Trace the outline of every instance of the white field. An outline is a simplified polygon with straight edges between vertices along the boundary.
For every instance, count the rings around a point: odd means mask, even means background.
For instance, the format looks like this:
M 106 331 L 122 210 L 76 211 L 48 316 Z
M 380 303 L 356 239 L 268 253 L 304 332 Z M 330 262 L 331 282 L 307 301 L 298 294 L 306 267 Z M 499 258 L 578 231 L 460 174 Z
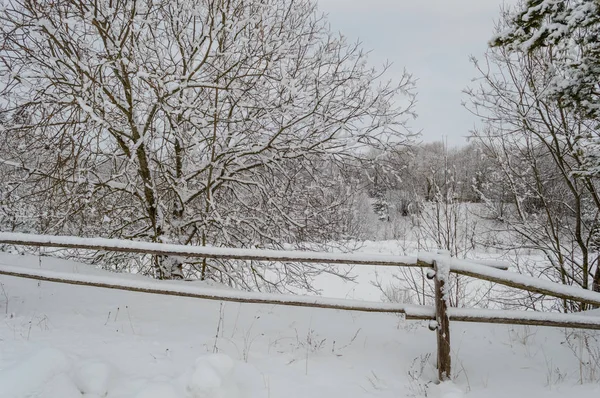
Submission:
M 217 302 L 58 284 L 0 276 L 0 398 L 46 397 L 53 398 L 90 397 L 188 398 L 297 397 L 549 397 L 598 397 L 600 385 L 590 379 L 591 364 L 584 367 L 564 342 L 565 335 L 562 329 L 453 323 L 451 328 L 454 374 L 452 382 L 435 385 L 435 334 L 427 329 L 426 322 L 405 321 L 394 315 Z M 326 296 L 376 300 L 379 292 L 368 284 L 373 269 L 357 266 L 359 284 L 332 283 L 330 279 L 318 281 Z M 41 268 L 86 274 L 105 273 L 82 264 L 42 257 Z M 0 264 L 34 267 L 40 267 L 39 257 L 0 254 Z M 142 276 L 122 275 L 128 279 Z M 372 246 L 370 251 L 384 252 Z

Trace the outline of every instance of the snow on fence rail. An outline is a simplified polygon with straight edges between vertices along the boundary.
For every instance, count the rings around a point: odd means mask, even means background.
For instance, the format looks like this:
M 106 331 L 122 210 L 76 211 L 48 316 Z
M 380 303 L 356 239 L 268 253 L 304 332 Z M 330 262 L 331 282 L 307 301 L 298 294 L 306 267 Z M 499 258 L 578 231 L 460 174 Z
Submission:
M 21 234 L 0 232 L 0 243 L 28 246 L 70 248 L 203 258 L 217 258 L 264 261 L 325 263 L 336 264 L 392 266 L 432 268 L 435 285 L 435 307 L 413 305 L 330 299 L 318 297 L 264 294 L 211 289 L 171 284 L 159 281 L 131 281 L 112 277 L 89 275 L 80 275 L 10 266 L 0 266 L 0 274 L 46 281 L 157 294 L 179 296 L 224 301 L 310 307 L 342 310 L 395 313 L 405 314 L 406 319 L 431 321 L 430 328 L 437 331 L 438 375 L 440 381 L 449 378 L 451 369 L 449 321 L 534 325 L 593 329 L 600 330 L 600 317 L 571 314 L 453 308 L 449 308 L 445 299 L 445 282 L 449 272 L 481 279 L 533 292 L 587 303 L 600 306 L 600 294 L 570 286 L 566 286 L 507 271 L 506 263 L 495 261 L 460 260 L 449 257 L 442 252 L 437 254 L 425 253 L 417 257 L 401 256 L 307 252 L 187 246 L 111 239 Z
M 85 275 L 12 266 L 0 265 L 0 274 L 16 277 L 68 284 L 124 290 L 145 293 L 235 302 L 309 307 L 367 312 L 379 312 L 404 314 L 406 319 L 417 320 L 429 320 L 433 319 L 435 311 L 433 307 L 392 303 L 383 303 L 341 299 L 334 299 L 319 297 L 248 292 L 233 290 L 218 289 L 193 286 L 187 286 L 183 283 L 174 284 L 155 280 L 142 281 L 95 275 Z
M 37 235 L 20 233 L 0 232 L 0 243 L 28 246 L 69 248 L 162 255 L 173 255 L 185 257 L 237 259 L 244 260 L 324 263 L 337 264 L 391 266 L 433 268 L 436 262 L 447 267 L 450 272 L 485 280 L 528 291 L 587 303 L 600 306 L 600 293 L 571 286 L 567 286 L 511 272 L 506 272 L 507 266 L 504 262 L 484 260 L 461 260 L 446 256 L 442 250 L 440 254 L 424 253 L 416 257 L 387 255 L 293 251 L 190 246 L 100 238 L 86 238 L 66 236 Z M 515 317 L 510 320 L 516 321 Z
M 427 253 L 419 255 L 418 260 L 420 266 L 425 267 L 430 266 L 434 261 L 438 261 L 448 267 L 450 272 L 496 283 L 526 291 L 542 294 L 563 299 L 568 299 L 593 305 L 600 306 L 600 293 L 572 286 L 564 285 L 526 275 L 495 269 L 489 266 L 477 264 L 470 260 L 464 260 L 437 255 Z
M 370 255 L 297 251 L 290 251 L 259 249 L 247 249 L 181 245 L 101 238 L 86 238 L 66 236 L 36 235 L 30 234 L 0 232 L 0 243 L 29 246 L 44 247 L 54 247 L 137 253 L 156 255 L 168 255 L 185 257 L 235 259 L 242 260 L 275 261 L 360 265 L 397 266 L 416 266 L 431 267 L 431 264 L 418 264 L 417 257 L 385 255 Z

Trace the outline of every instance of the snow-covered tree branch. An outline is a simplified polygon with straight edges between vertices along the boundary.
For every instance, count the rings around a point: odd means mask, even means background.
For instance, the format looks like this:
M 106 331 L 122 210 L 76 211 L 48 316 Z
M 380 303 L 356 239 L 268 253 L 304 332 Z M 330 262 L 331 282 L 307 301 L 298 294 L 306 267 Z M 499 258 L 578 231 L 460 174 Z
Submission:
M 397 84 L 383 80 L 382 73 L 367 66 L 367 55 L 359 46 L 332 32 L 312 1 L 173 0 L 110 1 L 74 0 L 61 1 L 3 0 L 0 16 L 0 125 L 3 132 L 2 167 L 13 168 L 11 184 L 20 187 L 20 202 L 27 198 L 37 205 L 35 231 L 109 236 L 199 245 L 266 246 L 312 242 L 323 243 L 352 233 L 346 210 L 353 199 L 345 179 L 347 167 L 356 167 L 368 148 L 387 149 L 407 144 L 410 134 L 405 123 L 414 116 L 414 82 L 408 73 Z M 234 265 L 206 263 L 183 268 L 179 261 L 155 257 L 152 274 L 165 279 L 186 273 L 254 288 L 265 285 L 270 277 L 261 269 L 233 270 Z M 297 275 L 286 282 L 308 284 Z

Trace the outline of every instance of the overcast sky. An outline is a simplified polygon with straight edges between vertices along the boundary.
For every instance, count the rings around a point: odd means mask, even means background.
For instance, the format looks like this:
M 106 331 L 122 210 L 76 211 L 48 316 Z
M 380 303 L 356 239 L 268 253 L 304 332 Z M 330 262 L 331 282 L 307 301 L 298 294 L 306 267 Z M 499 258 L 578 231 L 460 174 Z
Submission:
M 471 54 L 480 59 L 486 49 L 487 42 L 493 33 L 494 20 L 498 18 L 501 4 L 515 4 L 514 0 L 318 0 L 320 9 L 328 14 L 333 29 L 341 32 L 352 40 L 360 39 L 365 49 L 373 50 L 369 60 L 377 66 L 388 60 L 393 63 L 389 77 L 400 76 L 404 67 L 417 78 L 418 102 L 416 110 L 419 116 L 412 126 L 421 131 L 423 141 L 434 141 L 447 137 L 450 146 L 465 144 L 468 133 L 478 120 L 460 105 L 465 98 L 461 92 L 477 74 L 468 59 Z

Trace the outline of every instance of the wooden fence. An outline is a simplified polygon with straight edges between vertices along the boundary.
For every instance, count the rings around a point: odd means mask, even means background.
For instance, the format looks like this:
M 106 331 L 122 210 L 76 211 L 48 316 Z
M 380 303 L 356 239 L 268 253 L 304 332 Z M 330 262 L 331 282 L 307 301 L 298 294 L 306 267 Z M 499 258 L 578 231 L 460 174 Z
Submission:
M 531 325 L 593 329 L 600 330 L 600 317 L 573 314 L 545 313 L 526 311 L 515 311 L 449 308 L 446 298 L 446 282 L 450 273 L 464 275 L 536 293 L 600 306 L 600 293 L 594 292 L 541 280 L 507 271 L 508 267 L 500 262 L 460 260 L 448 257 L 446 253 L 426 253 L 417 257 L 381 255 L 347 254 L 206 247 L 189 246 L 95 238 L 87 238 L 9 233 L 0 233 L 0 243 L 23 246 L 69 248 L 160 255 L 168 255 L 195 258 L 214 258 L 265 261 L 279 261 L 292 262 L 429 268 L 428 275 L 434 282 L 435 307 L 392 303 L 373 303 L 360 301 L 329 299 L 317 297 L 251 293 L 200 288 L 193 286 L 176 286 L 153 280 L 146 281 L 130 280 L 94 275 L 82 275 L 4 265 L 0 265 L 0 274 L 17 277 L 63 283 L 157 294 L 225 301 L 309 307 L 356 311 L 395 313 L 403 314 L 408 320 L 430 320 L 430 329 L 437 332 L 437 359 L 439 380 L 449 379 L 451 372 L 450 347 L 450 321 Z

